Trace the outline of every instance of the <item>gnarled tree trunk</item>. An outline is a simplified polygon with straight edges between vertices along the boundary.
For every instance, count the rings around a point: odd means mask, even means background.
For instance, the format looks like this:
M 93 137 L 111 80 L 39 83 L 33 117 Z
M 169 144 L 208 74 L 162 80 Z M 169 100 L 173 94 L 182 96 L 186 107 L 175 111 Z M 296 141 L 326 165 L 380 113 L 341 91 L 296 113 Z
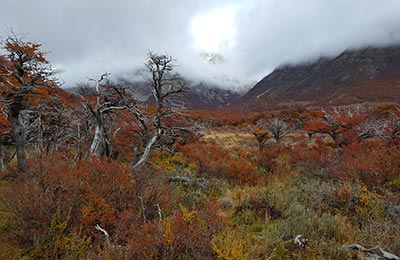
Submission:
M 99 112 L 96 116 L 96 119 L 95 132 L 93 140 L 91 144 L 90 151 L 91 154 L 97 157 L 105 155 L 106 149 L 106 136 L 103 123 L 102 116 Z
M 0 172 L 3 172 L 5 168 L 4 155 L 4 147 L 1 143 L 0 146 Z
M 25 148 L 26 134 L 26 130 L 23 124 L 22 118 L 21 111 L 18 107 L 12 107 L 10 111 L 9 118 L 11 125 L 12 129 L 11 133 L 13 138 L 15 142 L 15 146 L 18 166 L 18 172 L 26 172 L 28 165 L 27 161 Z
M 159 129 L 156 129 L 155 133 L 151 139 L 149 141 L 146 146 L 142 155 L 138 161 L 132 166 L 132 169 L 135 170 L 142 168 L 146 163 L 148 160 L 150 156 L 150 153 L 152 149 L 154 144 L 156 143 L 159 138 L 160 134 L 159 133 Z

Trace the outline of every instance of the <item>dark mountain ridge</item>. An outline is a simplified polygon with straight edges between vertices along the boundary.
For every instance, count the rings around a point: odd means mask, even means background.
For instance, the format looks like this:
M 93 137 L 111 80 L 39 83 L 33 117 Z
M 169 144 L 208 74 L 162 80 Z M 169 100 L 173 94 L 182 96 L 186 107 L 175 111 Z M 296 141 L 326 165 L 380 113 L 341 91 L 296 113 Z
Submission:
M 315 61 L 296 65 L 284 65 L 279 67 L 260 81 L 232 106 L 237 109 L 255 111 L 261 109 L 278 107 L 290 103 L 308 103 L 320 105 L 335 105 L 356 103 L 370 101 L 391 101 L 398 102 L 400 98 L 400 45 L 386 47 L 370 47 L 362 49 L 346 51 L 334 58 L 322 57 Z
M 179 103 L 182 106 L 188 109 L 193 109 L 200 110 L 204 109 L 209 110 L 214 110 L 223 109 L 239 99 L 244 94 L 239 92 L 221 88 L 222 87 L 210 85 L 205 83 L 194 83 L 190 81 L 186 81 L 186 87 L 184 92 L 176 96 L 174 101 Z M 120 82 L 124 85 L 128 86 L 130 91 L 139 99 L 149 104 L 153 104 L 154 101 L 151 93 L 151 89 L 146 82 L 142 81 L 138 82 L 130 82 L 125 80 Z

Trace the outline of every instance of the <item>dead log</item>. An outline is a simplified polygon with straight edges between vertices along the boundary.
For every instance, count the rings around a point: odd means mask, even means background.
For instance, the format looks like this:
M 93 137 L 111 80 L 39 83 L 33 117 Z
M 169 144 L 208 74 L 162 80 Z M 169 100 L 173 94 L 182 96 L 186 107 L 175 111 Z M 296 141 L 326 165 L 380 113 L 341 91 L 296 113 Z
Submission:
M 95 227 L 95 229 L 103 233 L 105 237 L 105 239 L 107 246 L 112 247 L 111 241 L 110 240 L 110 236 L 108 232 L 104 229 L 99 226 L 99 225 L 98 223 Z
M 376 247 L 370 248 L 368 249 L 358 244 L 352 244 L 348 245 L 342 246 L 347 249 L 351 249 L 359 251 L 365 254 L 361 259 L 368 260 L 378 260 L 382 259 L 393 260 L 400 260 L 400 258 L 397 256 L 384 250 L 380 247 Z

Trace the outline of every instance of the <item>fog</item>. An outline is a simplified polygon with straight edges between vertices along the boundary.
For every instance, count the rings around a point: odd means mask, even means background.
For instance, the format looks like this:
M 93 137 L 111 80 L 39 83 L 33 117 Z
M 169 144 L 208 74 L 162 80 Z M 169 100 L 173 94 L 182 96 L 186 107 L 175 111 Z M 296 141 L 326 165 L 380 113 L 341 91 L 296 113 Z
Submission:
M 277 0 L 229 1 L 193 0 L 188 1 L 168 0 L 118 0 L 110 1 L 88 0 L 83 1 L 73 0 L 2 0 L 0 12 L 0 34 L 3 39 L 12 31 L 30 40 L 42 43 L 44 50 L 50 51 L 47 56 L 53 66 L 63 71 L 59 76 L 65 80 L 65 86 L 73 86 L 76 82 L 85 81 L 87 77 L 96 77 L 107 70 L 116 78 L 123 77 L 134 80 L 138 77 L 136 71 L 143 68 L 148 51 L 167 53 L 176 59 L 177 70 L 188 79 L 216 84 L 225 88 L 236 89 L 250 86 L 281 64 L 309 61 L 322 56 L 334 56 L 347 49 L 375 45 L 383 46 L 400 42 L 400 1 L 396 0 Z M 200 55 L 205 52 L 215 52 L 223 55 L 223 62 L 215 64 L 209 62 Z

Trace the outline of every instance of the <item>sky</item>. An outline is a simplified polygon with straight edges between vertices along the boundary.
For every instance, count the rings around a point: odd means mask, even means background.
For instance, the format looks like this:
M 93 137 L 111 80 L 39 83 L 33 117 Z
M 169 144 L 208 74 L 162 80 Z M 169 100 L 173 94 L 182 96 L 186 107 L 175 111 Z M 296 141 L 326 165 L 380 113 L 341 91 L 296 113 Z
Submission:
M 137 71 L 143 69 L 148 51 L 171 55 L 176 61 L 176 70 L 190 80 L 219 85 L 225 88 L 234 89 L 251 86 L 281 64 L 308 62 L 323 56 L 335 56 L 347 49 L 353 49 L 373 45 L 383 46 L 400 42 L 400 0 L 218 0 L 46 0 L 1 0 L 0 19 L 0 36 L 3 40 L 12 31 L 28 40 L 35 41 L 43 44 L 43 49 L 49 52 L 47 56 L 52 65 L 63 73 L 59 75 L 65 82 L 64 86 L 71 87 L 76 83 L 86 81 L 88 77 L 95 78 L 107 71 L 115 78 L 139 79 Z M 212 64 L 206 61 L 200 53 L 220 53 L 224 58 L 224 63 Z

